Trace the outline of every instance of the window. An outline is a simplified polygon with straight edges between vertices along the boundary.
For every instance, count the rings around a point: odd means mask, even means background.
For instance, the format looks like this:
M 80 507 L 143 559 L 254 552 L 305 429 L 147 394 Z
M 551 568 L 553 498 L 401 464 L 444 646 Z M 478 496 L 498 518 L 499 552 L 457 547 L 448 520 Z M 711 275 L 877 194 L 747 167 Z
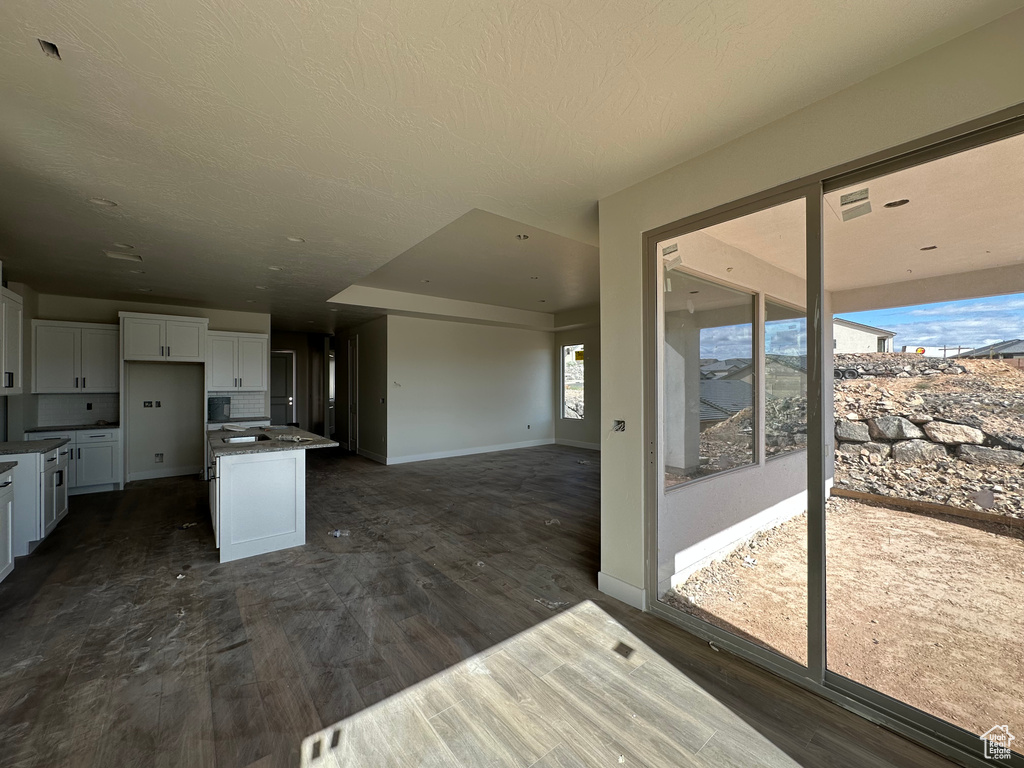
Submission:
M 765 454 L 767 458 L 805 448 L 807 440 L 807 338 L 805 314 L 801 311 L 766 298 L 765 312 Z
M 755 295 L 694 277 L 673 267 L 666 270 L 664 281 L 664 452 L 666 488 L 723 471 L 755 463 L 755 418 L 756 368 L 753 350 Z
M 584 345 L 578 344 L 562 346 L 562 419 L 584 419 Z

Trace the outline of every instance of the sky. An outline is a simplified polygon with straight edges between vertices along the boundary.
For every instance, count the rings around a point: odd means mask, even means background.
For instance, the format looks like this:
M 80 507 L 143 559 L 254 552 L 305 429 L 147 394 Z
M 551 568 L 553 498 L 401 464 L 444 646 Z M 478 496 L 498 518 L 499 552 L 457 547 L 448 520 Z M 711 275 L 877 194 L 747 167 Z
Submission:
M 840 314 L 836 317 L 896 332 L 892 348 L 898 352 L 904 347 L 960 347 L 972 349 L 1001 341 L 1024 338 L 1024 293 L 1003 296 L 919 305 L 907 307 Z M 751 357 L 750 325 L 703 329 L 701 335 L 701 358 Z M 768 333 L 769 345 L 780 347 L 768 351 L 790 355 L 788 325 L 780 320 L 778 327 L 780 333 L 774 337 L 776 344 L 771 344 L 773 335 Z
M 971 349 L 1002 341 L 1024 338 L 1024 293 L 1003 296 L 920 305 L 908 307 L 841 314 L 836 316 L 856 322 L 897 332 L 892 347 L 898 352 L 903 346 L 918 347 L 962 346 Z

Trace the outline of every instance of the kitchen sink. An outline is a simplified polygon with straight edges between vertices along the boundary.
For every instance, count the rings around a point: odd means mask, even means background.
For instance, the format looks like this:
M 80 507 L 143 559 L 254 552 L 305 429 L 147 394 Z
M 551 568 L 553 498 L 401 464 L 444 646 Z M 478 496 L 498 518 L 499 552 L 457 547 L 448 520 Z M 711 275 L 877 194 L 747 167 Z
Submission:
M 253 443 L 263 441 L 267 441 L 271 439 L 270 437 L 264 434 L 259 434 L 255 435 L 242 435 L 222 438 L 223 442 L 230 444 L 249 443 Z

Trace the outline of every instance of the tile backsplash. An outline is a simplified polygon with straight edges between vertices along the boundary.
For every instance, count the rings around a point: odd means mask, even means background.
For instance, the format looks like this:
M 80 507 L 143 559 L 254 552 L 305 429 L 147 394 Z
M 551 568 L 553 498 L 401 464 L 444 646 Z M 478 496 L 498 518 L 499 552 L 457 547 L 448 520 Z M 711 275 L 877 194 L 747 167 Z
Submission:
M 91 424 L 99 420 L 114 422 L 119 420 L 119 394 L 38 394 L 37 405 L 37 427 Z M 88 403 L 92 405 L 91 411 L 87 407 Z
M 231 418 L 241 418 L 268 417 L 265 391 L 245 392 L 211 392 L 207 393 L 209 397 L 227 397 L 231 398 L 230 414 Z

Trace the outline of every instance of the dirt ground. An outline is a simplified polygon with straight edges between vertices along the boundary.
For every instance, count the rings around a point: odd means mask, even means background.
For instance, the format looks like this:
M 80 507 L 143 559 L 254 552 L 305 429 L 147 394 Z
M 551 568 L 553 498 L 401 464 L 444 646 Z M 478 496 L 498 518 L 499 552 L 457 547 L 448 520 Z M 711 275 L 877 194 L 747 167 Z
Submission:
M 921 515 L 834 497 L 829 502 L 827 518 L 828 668 L 980 735 L 996 724 L 1009 724 L 1011 732 L 1024 732 L 1024 698 L 1019 690 L 1024 678 L 1024 535 L 1005 526 Z M 724 560 L 700 570 L 666 598 L 671 604 L 806 664 L 806 516 L 800 516 L 760 535 Z

